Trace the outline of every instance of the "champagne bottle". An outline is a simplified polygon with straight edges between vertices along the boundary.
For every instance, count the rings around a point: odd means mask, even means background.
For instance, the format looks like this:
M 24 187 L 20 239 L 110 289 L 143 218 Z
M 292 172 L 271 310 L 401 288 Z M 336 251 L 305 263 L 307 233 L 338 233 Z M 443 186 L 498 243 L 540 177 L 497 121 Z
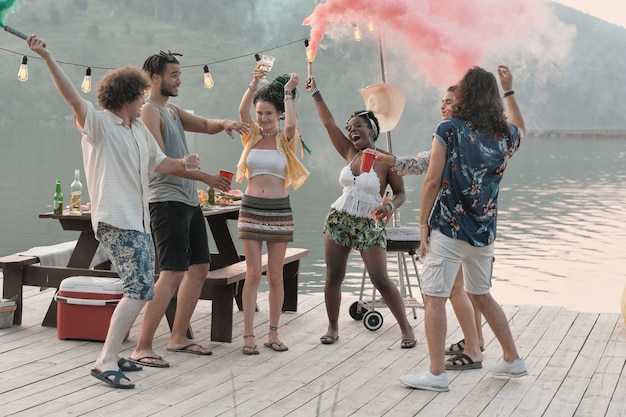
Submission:
M 80 175 L 80 170 L 76 168 L 75 172 L 75 176 L 74 180 L 71 185 L 70 190 L 70 201 L 69 206 L 70 214 L 81 214 L 82 212 L 81 208 L 82 192 L 82 185 L 79 179 Z
M 56 189 L 53 198 L 53 214 L 55 215 L 59 215 L 63 214 L 63 195 L 61 191 L 61 181 L 57 179 L 56 182 Z

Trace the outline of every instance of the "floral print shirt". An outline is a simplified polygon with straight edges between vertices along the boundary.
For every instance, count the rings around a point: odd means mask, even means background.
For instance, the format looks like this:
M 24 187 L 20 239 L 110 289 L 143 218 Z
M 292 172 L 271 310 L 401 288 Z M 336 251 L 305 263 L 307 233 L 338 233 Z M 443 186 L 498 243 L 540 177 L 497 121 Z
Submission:
M 431 155 L 431 150 L 419 152 L 415 157 L 396 156 L 395 163 L 392 169 L 402 176 L 407 175 L 420 175 L 426 173 L 429 163 Z
M 446 236 L 465 241 L 474 246 L 480 247 L 489 245 L 494 242 L 496 236 L 497 208 L 499 185 L 508 161 L 518 149 L 520 144 L 520 132 L 516 126 L 510 125 L 511 133 L 509 137 L 491 133 L 480 133 L 472 130 L 464 120 L 453 118 L 439 123 L 434 135 L 446 150 L 447 158 L 443 174 L 441 188 L 429 220 L 429 226 L 438 229 Z

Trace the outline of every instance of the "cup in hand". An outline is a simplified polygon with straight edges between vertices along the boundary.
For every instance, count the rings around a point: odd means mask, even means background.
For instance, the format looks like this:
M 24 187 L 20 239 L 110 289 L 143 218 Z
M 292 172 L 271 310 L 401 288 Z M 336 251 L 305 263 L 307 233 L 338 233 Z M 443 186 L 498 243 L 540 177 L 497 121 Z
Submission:
M 371 169 L 374 163 L 376 157 L 375 154 L 367 152 L 368 151 L 363 151 L 362 156 L 360 168 L 361 172 L 369 172 Z
M 223 177 L 230 182 L 231 182 L 234 174 L 233 172 L 225 170 L 220 170 L 219 173 L 219 175 Z
M 184 159 L 185 167 L 186 171 L 196 171 L 200 169 L 200 158 L 199 154 L 189 154 L 184 157 Z

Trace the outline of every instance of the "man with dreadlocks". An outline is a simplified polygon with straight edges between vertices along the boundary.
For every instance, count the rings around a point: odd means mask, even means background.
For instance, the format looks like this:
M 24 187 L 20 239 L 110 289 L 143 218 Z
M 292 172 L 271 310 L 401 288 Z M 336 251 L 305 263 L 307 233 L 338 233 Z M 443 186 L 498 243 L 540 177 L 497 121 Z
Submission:
M 137 345 L 131 357 L 133 361 L 142 365 L 162 368 L 170 365 L 152 350 L 152 344 L 155 332 L 174 294 L 178 291 L 176 313 L 166 350 L 201 355 L 211 355 L 210 350 L 188 340 L 186 334 L 193 312 L 200 296 L 205 276 L 209 268 L 210 258 L 205 221 L 200 207 L 195 184 L 195 179 L 223 191 L 230 191 L 230 182 L 219 175 L 211 175 L 201 171 L 186 171 L 182 169 L 174 175 L 154 174 L 150 176 L 149 198 L 151 226 L 159 262 L 160 272 L 155 288 L 155 298 L 147 304 Z M 241 134 L 246 133 L 249 125 L 229 120 L 207 119 L 188 112 L 168 102 L 169 97 L 177 97 L 181 83 L 181 68 L 177 53 L 162 51 L 147 58 L 142 67 L 150 78 L 151 84 L 149 95 L 142 109 L 141 118 L 152 133 L 162 151 L 168 156 L 180 158 L 189 153 L 184 131 L 214 134 L 224 131 L 232 138 L 234 130 Z

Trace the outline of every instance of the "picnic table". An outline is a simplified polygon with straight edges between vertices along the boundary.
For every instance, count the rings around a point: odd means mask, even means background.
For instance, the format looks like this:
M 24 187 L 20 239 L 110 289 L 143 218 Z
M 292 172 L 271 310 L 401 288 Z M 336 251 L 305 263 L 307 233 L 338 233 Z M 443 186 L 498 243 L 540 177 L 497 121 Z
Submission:
M 91 268 L 99 243 L 96 239 L 92 228 L 90 211 L 86 211 L 81 214 L 70 214 L 66 212 L 56 216 L 52 212 L 39 214 L 39 218 L 57 220 L 64 230 L 81 232 L 66 266 L 48 266 L 40 264 L 37 256 L 10 255 L 0 258 L 0 266 L 3 270 L 3 298 L 16 298 L 16 310 L 14 316 L 14 324 L 21 324 L 23 307 L 22 293 L 24 285 L 52 288 L 58 289 L 62 280 L 70 276 L 93 276 L 117 278 L 117 272 L 110 270 L 110 262 L 103 262 Z M 241 311 L 241 292 L 245 279 L 245 257 L 239 254 L 234 237 L 231 233 L 228 220 L 237 220 L 239 212 L 239 205 L 216 205 L 202 210 L 215 244 L 217 252 L 211 252 L 211 269 L 206 277 L 201 299 L 213 300 L 213 310 L 211 332 L 211 340 L 228 342 L 232 341 L 232 308 L 234 299 Z M 307 249 L 289 248 L 284 262 L 285 296 L 284 311 L 296 311 L 297 301 L 297 279 L 300 259 L 308 254 Z M 42 323 L 43 326 L 55 327 L 57 318 L 57 304 L 53 298 Z M 173 323 L 176 307 L 175 297 L 168 308 L 166 316 L 171 329 Z M 267 261 L 264 257 L 263 272 L 267 267 Z M 158 277 L 158 263 L 155 269 L 155 277 Z M 190 328 L 188 333 L 191 338 L 193 333 Z

